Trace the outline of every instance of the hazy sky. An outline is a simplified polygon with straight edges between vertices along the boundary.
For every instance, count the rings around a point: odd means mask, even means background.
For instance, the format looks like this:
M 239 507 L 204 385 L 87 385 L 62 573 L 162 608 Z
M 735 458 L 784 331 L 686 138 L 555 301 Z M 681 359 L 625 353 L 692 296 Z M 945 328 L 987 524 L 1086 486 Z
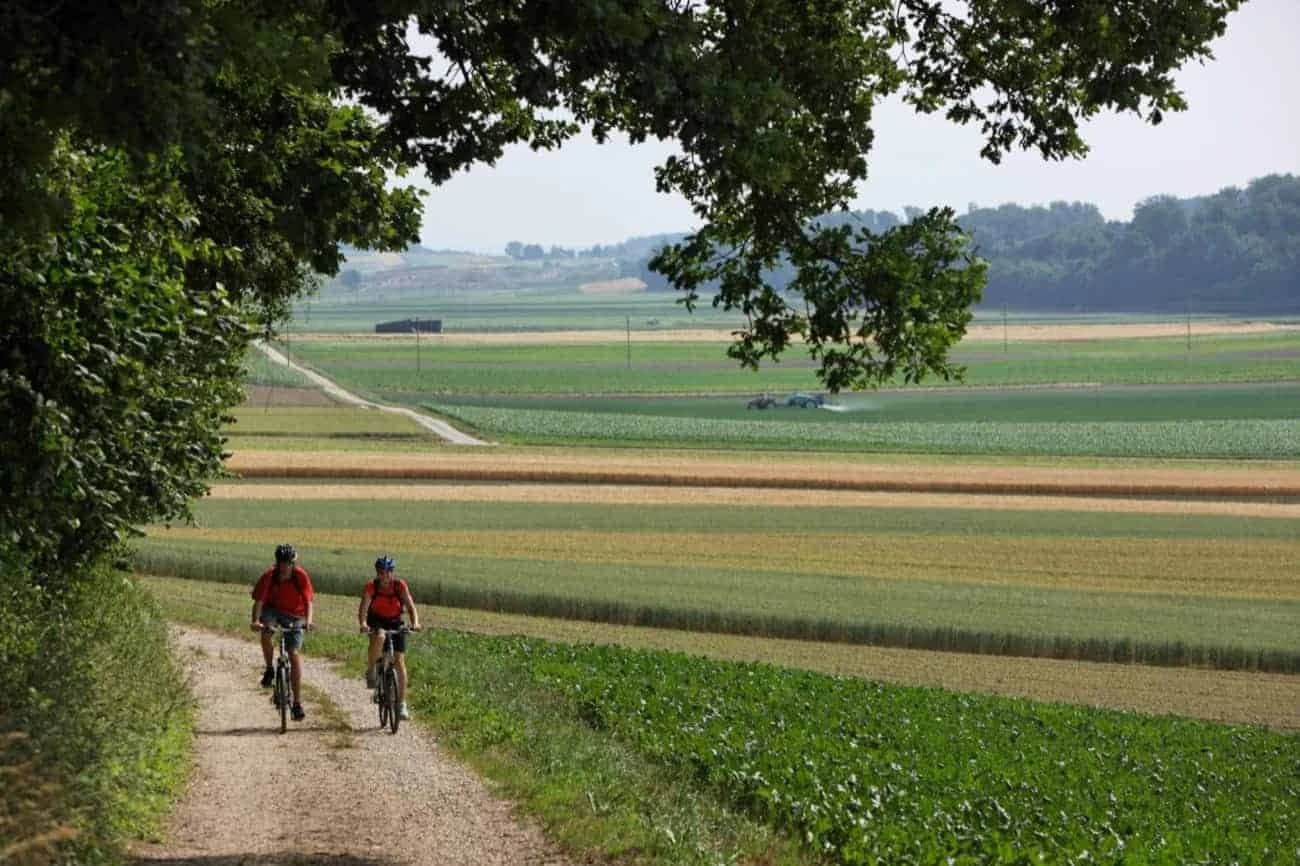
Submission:
M 963 213 L 968 205 L 1031 204 L 1061 200 L 1094 202 L 1110 219 L 1128 219 L 1135 203 L 1153 194 L 1200 195 L 1243 184 L 1263 174 L 1300 172 L 1300 0 L 1251 0 L 1229 19 L 1227 34 L 1213 45 L 1215 60 L 1185 68 L 1177 77 L 1191 107 L 1153 128 L 1130 116 L 1101 116 L 1085 127 L 1084 136 L 1092 149 L 1086 160 L 1048 163 L 1033 153 L 1013 153 L 997 167 L 978 158 L 982 141 L 977 128 L 956 126 L 937 116 L 921 117 L 899 103 L 878 105 L 875 119 L 876 143 L 869 157 L 870 177 L 860 188 L 854 207 L 900 211 L 904 205 L 949 205 Z M 683 198 L 655 193 L 652 168 L 673 150 L 669 143 L 636 146 L 611 142 L 601 147 L 585 136 L 570 142 L 559 152 L 535 153 L 522 146 L 508 151 L 495 167 L 479 166 L 426 195 L 422 239 L 426 246 L 499 252 L 509 240 L 578 247 L 621 241 L 630 236 L 691 229 L 696 220 Z

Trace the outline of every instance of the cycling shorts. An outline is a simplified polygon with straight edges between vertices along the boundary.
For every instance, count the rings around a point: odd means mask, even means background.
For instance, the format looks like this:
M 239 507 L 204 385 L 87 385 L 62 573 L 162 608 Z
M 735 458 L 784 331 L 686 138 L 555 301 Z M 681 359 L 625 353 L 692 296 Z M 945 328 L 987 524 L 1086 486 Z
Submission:
M 372 629 L 377 628 L 388 630 L 399 630 L 403 625 L 401 617 L 389 618 L 378 616 L 372 611 L 367 611 L 367 626 Z M 406 648 L 406 634 L 400 632 L 391 636 L 395 653 L 404 653 Z
M 264 626 L 272 626 L 276 625 L 286 628 L 300 627 L 305 623 L 302 619 L 281 613 L 274 608 L 264 606 L 261 612 L 259 620 Z M 296 631 L 289 631 L 285 633 L 285 646 L 288 651 L 296 651 L 302 648 L 304 640 L 304 631 L 300 628 Z

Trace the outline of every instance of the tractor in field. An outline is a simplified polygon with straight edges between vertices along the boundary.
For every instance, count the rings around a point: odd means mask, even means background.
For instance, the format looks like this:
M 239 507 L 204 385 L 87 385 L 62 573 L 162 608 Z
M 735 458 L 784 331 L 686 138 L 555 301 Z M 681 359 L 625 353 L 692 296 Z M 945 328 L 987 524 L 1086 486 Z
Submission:
M 791 394 L 786 400 L 784 404 L 788 407 L 803 408 L 821 408 L 825 403 L 825 398 L 819 394 L 810 394 L 799 392 Z

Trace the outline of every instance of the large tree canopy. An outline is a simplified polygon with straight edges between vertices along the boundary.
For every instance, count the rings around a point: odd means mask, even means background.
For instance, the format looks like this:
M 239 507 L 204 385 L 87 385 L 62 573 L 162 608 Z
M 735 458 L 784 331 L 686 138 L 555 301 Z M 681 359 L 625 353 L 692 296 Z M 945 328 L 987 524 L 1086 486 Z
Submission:
M 1056 160 L 1084 153 L 1079 122 L 1105 109 L 1138 113 L 1153 122 L 1184 104 L 1171 76 L 1182 63 L 1203 57 L 1239 0 L 1054 0 L 398 0 L 16 0 L 0 7 L 0 310 L 4 536 L 29 548 L 34 502 L 71 502 L 44 538 L 52 549 L 69 550 L 67 532 L 110 538 L 124 523 L 88 531 L 87 522 L 174 513 L 182 496 L 155 494 L 138 476 L 177 479 L 176 494 L 214 465 L 219 446 L 211 431 L 231 395 L 224 383 L 194 390 L 203 357 L 213 359 L 212 378 L 227 384 L 251 321 L 273 320 L 313 272 L 335 273 L 341 242 L 393 249 L 415 238 L 419 206 L 411 191 L 385 185 L 391 175 L 421 168 L 435 184 L 476 163 L 494 161 L 512 142 L 554 148 L 586 124 L 600 139 L 617 129 L 637 142 L 652 136 L 675 140 L 681 152 L 656 169 L 657 186 L 689 199 L 702 228 L 652 263 L 695 303 L 701 286 L 719 286 L 713 301 L 750 317 L 731 352 L 744 365 L 778 355 L 795 335 L 809 342 L 831 389 L 953 373 L 946 352 L 962 335 L 985 276 L 950 211 L 937 210 L 884 232 L 816 219 L 845 206 L 867 174 L 874 106 L 889 95 L 983 131 L 987 159 L 1024 147 Z M 78 449 L 92 440 L 92 462 L 139 461 L 132 475 L 88 483 Z M 764 280 L 780 264 L 799 275 L 780 292 Z M 148 437 L 152 425 L 171 432 L 207 430 L 182 448 L 176 436 Z M 140 411 L 151 420 L 120 429 L 110 449 L 107 430 Z M 141 385 L 161 401 L 123 396 Z M 83 372 L 106 379 L 101 389 L 85 386 Z

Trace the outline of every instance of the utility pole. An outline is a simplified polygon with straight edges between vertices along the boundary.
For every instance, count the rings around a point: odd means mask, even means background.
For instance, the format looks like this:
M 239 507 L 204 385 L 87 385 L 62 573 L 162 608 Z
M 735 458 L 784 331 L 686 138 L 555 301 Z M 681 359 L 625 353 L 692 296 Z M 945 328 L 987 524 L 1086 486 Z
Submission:
M 1190 297 L 1185 300 L 1186 328 L 1186 351 L 1189 357 L 1190 356 L 1191 346 L 1191 334 L 1190 311 Z
M 1008 352 L 1008 327 L 1007 318 L 1008 316 L 1007 305 L 1004 301 L 1003 310 L 1004 338 L 1004 354 Z
M 631 356 L 630 333 L 630 316 L 626 316 L 625 319 L 627 339 L 626 345 L 627 349 L 627 369 L 631 370 Z
M 416 365 L 417 378 L 421 371 L 420 342 L 420 335 L 419 324 L 418 319 L 413 321 L 413 328 L 415 333 L 416 353 L 417 367 Z

